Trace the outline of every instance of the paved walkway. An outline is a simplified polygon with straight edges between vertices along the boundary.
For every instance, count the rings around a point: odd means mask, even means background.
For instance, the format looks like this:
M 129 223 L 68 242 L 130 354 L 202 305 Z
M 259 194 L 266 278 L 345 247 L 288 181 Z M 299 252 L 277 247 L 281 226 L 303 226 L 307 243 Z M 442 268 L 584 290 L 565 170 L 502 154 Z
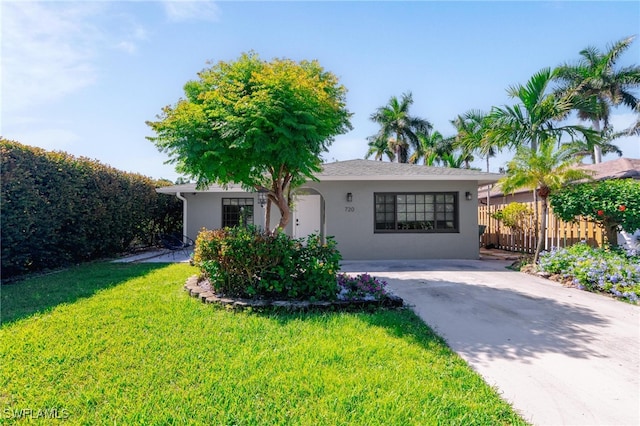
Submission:
M 536 425 L 640 425 L 640 307 L 613 300 L 608 297 L 564 287 L 555 282 L 504 269 L 511 261 L 485 260 L 474 261 L 460 260 L 426 261 L 389 261 L 381 262 L 347 261 L 342 263 L 345 272 L 368 272 L 388 280 L 390 289 L 403 298 L 426 323 L 430 326 L 491 385 L 529 421 Z
M 151 250 L 113 260 L 114 263 L 132 263 L 136 262 L 159 263 L 188 263 L 193 252 L 194 251 L 190 250 L 182 251 L 184 250 L 171 251 L 164 249 L 160 249 L 156 250 Z

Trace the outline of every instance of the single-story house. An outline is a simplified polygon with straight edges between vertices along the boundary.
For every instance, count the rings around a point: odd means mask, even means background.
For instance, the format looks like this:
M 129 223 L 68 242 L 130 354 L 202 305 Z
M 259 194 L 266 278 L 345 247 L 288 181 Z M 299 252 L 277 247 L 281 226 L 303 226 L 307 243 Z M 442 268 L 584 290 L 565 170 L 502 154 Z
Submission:
M 351 160 L 324 164 L 320 173 L 316 175 L 317 181 L 308 181 L 297 190 L 291 220 L 284 232 L 299 239 L 315 232 L 325 236 L 334 236 L 344 259 L 414 259 L 439 258 L 477 259 L 479 255 L 478 198 L 478 186 L 495 183 L 501 175 L 473 170 L 437 167 L 366 160 Z M 184 233 L 193 239 L 202 228 L 213 229 L 237 225 L 242 221 L 265 227 L 265 205 L 260 205 L 258 193 L 246 192 L 238 185 L 225 188 L 214 185 L 202 190 L 197 190 L 194 183 L 158 188 L 158 193 L 173 194 L 184 202 Z M 279 219 L 279 211 L 274 205 L 271 210 L 271 226 L 275 226 Z

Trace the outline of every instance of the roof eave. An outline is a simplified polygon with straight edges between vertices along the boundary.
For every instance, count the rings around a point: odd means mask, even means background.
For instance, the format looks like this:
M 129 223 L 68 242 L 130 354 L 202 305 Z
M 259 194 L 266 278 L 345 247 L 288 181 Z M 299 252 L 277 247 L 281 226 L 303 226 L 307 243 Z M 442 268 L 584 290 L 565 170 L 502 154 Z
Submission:
M 497 181 L 504 176 L 498 175 L 482 175 L 478 176 L 470 175 L 387 175 L 370 175 L 365 176 L 359 175 L 343 175 L 341 176 L 332 175 L 328 176 L 318 176 L 318 182 L 353 181 L 476 181 L 480 185 L 484 185 L 497 182 Z M 307 182 L 312 182 L 314 181 L 308 178 Z

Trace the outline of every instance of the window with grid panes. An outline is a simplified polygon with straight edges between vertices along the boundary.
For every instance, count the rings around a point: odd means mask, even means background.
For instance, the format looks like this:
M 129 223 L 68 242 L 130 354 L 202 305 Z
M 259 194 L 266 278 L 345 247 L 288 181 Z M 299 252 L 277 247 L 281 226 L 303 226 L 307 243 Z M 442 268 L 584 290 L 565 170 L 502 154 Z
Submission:
M 254 223 L 253 218 L 254 202 L 254 198 L 222 198 L 222 227 L 234 227 L 241 224 L 245 225 Z
M 458 232 L 458 194 L 454 192 L 440 193 L 428 193 L 374 193 L 375 224 L 374 231 L 382 233 L 387 232 Z

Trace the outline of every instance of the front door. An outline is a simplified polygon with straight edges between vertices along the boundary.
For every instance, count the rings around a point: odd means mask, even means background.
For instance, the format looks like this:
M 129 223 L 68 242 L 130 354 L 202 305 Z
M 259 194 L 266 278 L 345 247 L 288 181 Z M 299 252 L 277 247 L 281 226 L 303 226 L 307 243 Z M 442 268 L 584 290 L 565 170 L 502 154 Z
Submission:
M 298 195 L 293 216 L 294 220 L 293 227 L 293 234 L 295 238 L 304 238 L 313 233 L 320 233 L 321 227 L 321 196 L 315 194 L 311 195 Z

